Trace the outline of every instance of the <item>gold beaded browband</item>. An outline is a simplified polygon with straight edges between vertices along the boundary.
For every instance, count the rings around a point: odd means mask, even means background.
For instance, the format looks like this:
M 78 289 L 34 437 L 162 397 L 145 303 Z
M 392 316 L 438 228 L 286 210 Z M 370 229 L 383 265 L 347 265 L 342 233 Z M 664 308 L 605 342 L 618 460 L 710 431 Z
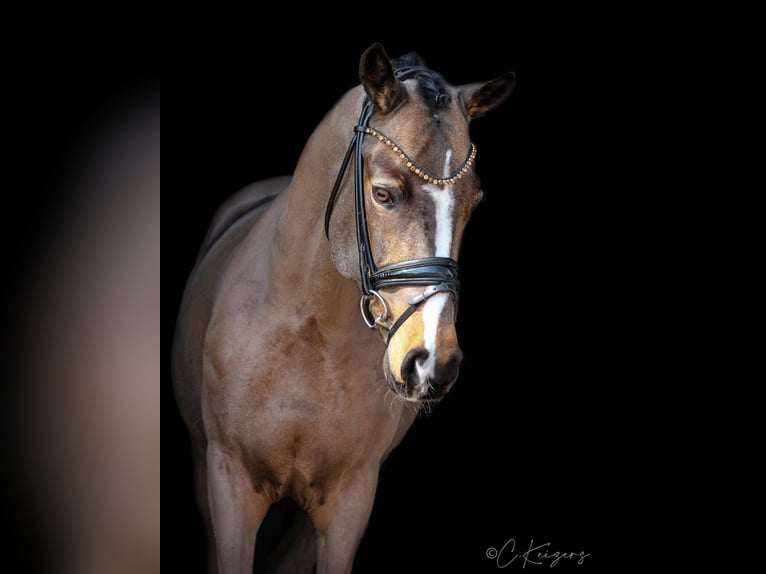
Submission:
M 410 157 L 394 142 L 387 136 L 379 131 L 369 127 L 365 127 L 364 133 L 375 137 L 398 155 L 400 159 L 412 173 L 420 177 L 429 183 L 436 185 L 449 185 L 453 184 L 464 176 L 471 168 L 477 152 L 475 144 L 471 141 L 471 148 L 468 155 L 462 165 L 452 176 L 445 178 L 437 178 L 428 174 L 414 163 Z

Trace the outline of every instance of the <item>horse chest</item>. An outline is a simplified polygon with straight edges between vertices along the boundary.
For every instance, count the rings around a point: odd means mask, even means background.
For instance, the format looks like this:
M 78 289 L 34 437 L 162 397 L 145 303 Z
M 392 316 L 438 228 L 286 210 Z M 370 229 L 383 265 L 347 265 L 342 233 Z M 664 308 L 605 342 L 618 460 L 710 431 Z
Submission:
M 279 484 L 287 481 L 296 468 L 306 475 L 323 475 L 334 469 L 380 458 L 390 447 L 399 426 L 401 406 L 388 391 L 380 367 L 380 341 L 373 339 L 374 345 L 366 345 L 357 341 L 336 341 L 322 331 L 320 322 L 312 316 L 299 322 L 276 324 L 262 330 L 263 335 L 251 339 L 246 343 L 223 342 L 209 362 L 214 365 L 210 383 L 213 388 L 207 395 L 212 402 L 210 408 L 219 436 L 227 442 L 236 442 L 238 450 L 264 458 L 251 463 L 261 476 L 280 476 Z
M 230 411 L 229 429 L 248 468 L 255 487 L 275 500 L 288 495 L 293 496 L 302 506 L 309 508 L 319 503 L 334 488 L 339 477 L 361 467 L 377 467 L 397 439 L 401 418 L 401 407 L 393 402 L 382 381 L 350 378 L 346 381 L 318 374 L 316 370 L 297 363 L 291 365 L 280 364 L 280 372 L 267 382 L 263 376 L 253 378 L 236 411 Z

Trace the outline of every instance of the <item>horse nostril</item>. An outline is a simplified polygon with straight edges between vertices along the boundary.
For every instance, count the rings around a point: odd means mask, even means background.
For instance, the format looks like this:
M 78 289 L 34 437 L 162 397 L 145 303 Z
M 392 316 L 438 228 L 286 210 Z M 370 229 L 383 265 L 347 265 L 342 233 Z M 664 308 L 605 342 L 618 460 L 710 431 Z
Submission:
M 401 366 L 401 376 L 403 381 L 409 385 L 414 386 L 419 383 L 419 378 L 417 370 L 417 366 L 418 362 L 423 363 L 428 357 L 429 353 L 425 348 L 421 347 L 410 350 L 407 354 Z
M 439 381 L 437 381 L 438 386 L 448 386 L 455 382 L 458 375 L 461 362 L 462 362 L 463 354 L 461 350 L 457 349 L 442 366 L 441 368 L 436 370 L 440 376 Z

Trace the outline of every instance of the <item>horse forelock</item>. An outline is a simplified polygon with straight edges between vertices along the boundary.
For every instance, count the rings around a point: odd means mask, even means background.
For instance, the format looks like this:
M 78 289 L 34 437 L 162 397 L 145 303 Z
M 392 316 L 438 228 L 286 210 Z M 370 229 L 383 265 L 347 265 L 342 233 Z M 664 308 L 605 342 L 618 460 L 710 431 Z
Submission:
M 423 100 L 430 108 L 435 110 L 447 108 L 452 101 L 452 98 L 449 92 L 449 85 L 442 75 L 438 72 L 427 67 L 425 62 L 416 52 L 411 52 L 393 60 L 392 64 L 394 68 L 403 68 L 413 66 L 423 68 L 414 73 L 414 78 L 417 83 L 417 89 Z

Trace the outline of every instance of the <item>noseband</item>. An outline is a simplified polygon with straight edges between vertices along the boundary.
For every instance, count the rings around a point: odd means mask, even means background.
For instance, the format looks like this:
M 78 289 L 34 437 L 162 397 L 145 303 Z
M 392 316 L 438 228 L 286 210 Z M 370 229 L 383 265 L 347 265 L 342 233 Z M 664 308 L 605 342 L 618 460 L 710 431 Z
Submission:
M 374 104 L 365 96 L 361 114 L 329 197 L 325 215 L 325 232 L 329 239 L 329 224 L 335 202 L 352 154 L 354 154 L 354 180 L 356 233 L 360 267 L 361 293 L 360 305 L 362 317 L 369 328 L 381 328 L 386 330 L 385 341 L 387 345 L 395 333 L 401 326 L 427 299 L 439 293 L 450 293 L 457 304 L 459 292 L 458 263 L 449 257 L 429 257 L 400 262 L 377 269 L 371 250 L 365 211 L 362 144 L 365 135 L 372 135 L 396 153 L 414 174 L 434 185 L 449 185 L 461 178 L 470 169 L 477 151 L 473 143 L 468 156 L 459 170 L 449 177 L 437 178 L 431 176 L 421 169 L 388 137 L 368 125 Z M 409 306 L 393 324 L 389 327 L 390 311 L 388 304 L 379 292 L 382 287 L 421 286 L 427 287 L 419 294 L 408 301 Z M 395 70 L 396 77 L 402 81 L 428 69 L 414 66 Z M 375 318 L 369 306 L 375 299 L 383 311 Z

